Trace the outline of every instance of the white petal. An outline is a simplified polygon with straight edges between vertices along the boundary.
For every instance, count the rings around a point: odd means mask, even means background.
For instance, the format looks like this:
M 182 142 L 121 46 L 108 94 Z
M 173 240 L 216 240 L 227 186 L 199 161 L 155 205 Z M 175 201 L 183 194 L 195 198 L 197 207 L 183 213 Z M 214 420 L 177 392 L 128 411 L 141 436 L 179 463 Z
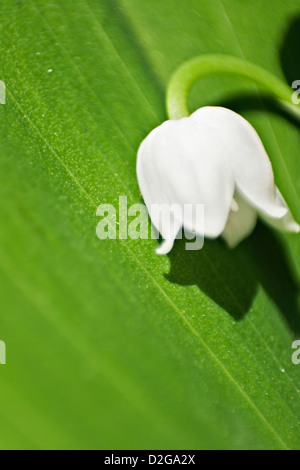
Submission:
M 182 209 L 182 223 L 186 228 L 201 236 L 205 235 L 212 238 L 219 236 L 223 231 L 227 220 L 234 191 L 234 181 L 232 169 L 224 156 L 224 152 L 220 142 L 216 137 L 215 127 L 204 122 L 200 127 L 196 119 L 191 117 L 178 120 L 168 121 L 151 132 L 141 145 L 138 154 L 137 170 L 139 185 L 153 223 L 164 237 L 159 219 L 153 213 L 151 206 L 155 204 L 180 205 Z M 194 207 L 198 204 L 204 204 L 205 234 L 201 223 L 195 227 L 195 219 L 185 214 L 184 207 L 185 203 Z
M 161 243 L 160 247 L 156 249 L 156 253 L 160 255 L 165 255 L 169 253 L 173 247 L 174 243 L 174 239 L 166 239 Z
M 245 197 L 251 205 L 255 207 L 262 213 L 270 217 L 281 218 L 287 213 L 287 206 L 277 197 L 276 193 L 272 168 L 270 161 L 262 143 L 258 135 L 254 129 L 244 118 L 230 110 L 220 107 L 206 107 L 195 112 L 194 115 L 200 125 L 204 122 L 209 122 L 215 126 L 216 136 L 222 143 L 224 150 L 224 154 L 228 159 L 232 168 L 236 185 L 239 193 Z
M 157 205 L 157 209 L 152 205 L 150 209 L 150 215 L 151 219 L 156 221 L 158 230 L 161 234 L 163 236 L 164 240 L 158 249 L 156 250 L 157 254 L 167 254 L 172 248 L 175 240 L 183 224 L 181 207 L 178 205 L 171 205 L 164 204 L 160 205 Z M 156 209 L 159 213 L 157 215 Z
M 280 202 L 287 209 L 287 213 L 281 218 L 274 218 L 270 217 L 263 213 L 259 213 L 260 217 L 267 223 L 273 227 L 282 231 L 298 233 L 300 232 L 300 227 L 295 221 L 285 201 L 277 187 L 276 186 L 275 192 L 276 190 L 276 197 Z
M 222 237 L 230 248 L 234 248 L 243 240 L 251 234 L 255 227 L 257 219 L 257 214 L 255 210 L 237 193 L 235 193 L 235 201 L 238 207 L 238 210 L 236 210 L 236 206 L 230 213 Z

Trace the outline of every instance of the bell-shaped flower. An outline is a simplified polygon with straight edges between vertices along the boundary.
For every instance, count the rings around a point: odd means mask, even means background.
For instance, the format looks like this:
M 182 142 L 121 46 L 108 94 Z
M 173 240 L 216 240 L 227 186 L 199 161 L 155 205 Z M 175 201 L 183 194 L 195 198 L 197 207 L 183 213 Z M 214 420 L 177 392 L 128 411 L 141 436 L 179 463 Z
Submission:
M 294 220 L 283 197 L 274 183 L 274 178 L 271 164 L 260 138 L 254 129 L 244 118 L 230 110 L 220 107 L 202 107 L 190 116 L 175 120 L 168 120 L 151 132 L 142 143 L 138 151 L 137 172 L 139 185 L 154 227 L 160 232 L 164 240 L 157 253 L 166 255 L 172 248 L 175 240 L 182 227 L 200 237 L 216 238 L 221 235 L 230 247 L 234 247 L 251 233 L 255 227 L 258 215 L 269 224 L 279 229 L 290 232 L 299 232 L 299 226 Z M 204 206 L 204 224 L 199 222 L 191 215 L 191 211 L 180 211 L 171 209 L 189 205 L 195 206 L 201 204 Z M 152 208 L 165 207 L 170 209 L 169 217 Z

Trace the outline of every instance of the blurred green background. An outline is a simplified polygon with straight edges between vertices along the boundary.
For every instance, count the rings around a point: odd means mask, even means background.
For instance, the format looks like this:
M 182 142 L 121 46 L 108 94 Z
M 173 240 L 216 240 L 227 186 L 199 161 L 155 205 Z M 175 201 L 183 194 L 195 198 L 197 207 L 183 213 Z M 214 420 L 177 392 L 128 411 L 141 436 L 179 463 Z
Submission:
M 299 284 L 300 238 L 279 234 L 259 224 L 253 236 L 231 253 L 221 241 L 207 242 L 200 252 L 187 252 L 179 240 L 169 256 L 159 257 L 154 254 L 156 240 L 97 240 L 96 207 L 103 202 L 117 205 L 120 194 L 128 197 L 128 204 L 142 202 L 135 174 L 136 151 L 143 138 L 166 118 L 164 101 L 167 82 L 174 69 L 186 59 L 204 53 L 229 54 L 255 62 L 289 83 L 300 78 L 299 53 L 300 1 L 231 0 L 2 0 L 0 7 L 1 46 L 0 77 L 7 85 L 7 104 L 1 105 L 0 148 L 0 337 L 7 345 L 7 365 L 0 365 L 0 448 L 38 449 L 266 449 L 300 448 L 300 367 L 291 362 L 293 338 L 300 338 Z M 277 183 L 299 223 L 300 219 L 300 152 L 299 124 L 290 119 L 270 100 L 263 98 L 253 85 L 234 79 L 219 77 L 202 80 L 190 95 L 190 109 L 209 104 L 228 106 L 244 115 L 257 128 L 272 162 Z

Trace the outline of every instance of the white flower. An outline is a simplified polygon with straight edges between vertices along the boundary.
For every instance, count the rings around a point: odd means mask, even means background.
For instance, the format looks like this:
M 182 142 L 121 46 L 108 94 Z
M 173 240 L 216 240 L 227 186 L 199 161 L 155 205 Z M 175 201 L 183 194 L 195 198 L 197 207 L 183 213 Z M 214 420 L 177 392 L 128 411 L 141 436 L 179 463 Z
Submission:
M 258 215 L 269 224 L 284 231 L 299 232 L 299 226 L 294 220 L 284 199 L 275 185 L 271 163 L 260 139 L 253 127 L 242 117 L 230 110 L 220 107 L 202 107 L 190 116 L 175 120 L 168 120 L 151 132 L 142 143 L 138 151 L 137 172 L 139 185 L 153 224 L 165 240 L 157 252 L 161 254 L 168 253 L 172 248 L 175 239 L 182 227 L 192 230 L 198 235 L 210 238 L 215 238 L 221 235 L 230 247 L 234 247 L 253 231 Z M 170 220 L 159 219 L 158 213 L 152 210 L 153 205 L 166 205 L 170 207 L 175 204 L 182 206 L 186 204 L 204 204 L 204 231 L 201 225 L 194 227 L 195 221 L 185 214 L 180 217 L 176 211 L 172 212 L 173 224 L 170 231 Z

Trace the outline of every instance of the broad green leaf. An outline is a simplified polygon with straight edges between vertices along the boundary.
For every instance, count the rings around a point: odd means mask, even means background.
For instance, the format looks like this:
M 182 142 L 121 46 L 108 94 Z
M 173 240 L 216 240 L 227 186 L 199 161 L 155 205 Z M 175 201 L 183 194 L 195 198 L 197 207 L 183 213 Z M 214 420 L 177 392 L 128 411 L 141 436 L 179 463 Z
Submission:
M 128 204 L 142 202 L 135 174 L 136 151 L 141 141 L 153 128 L 165 120 L 165 91 L 170 75 L 183 60 L 204 53 L 225 53 L 255 62 L 291 84 L 299 75 L 300 0 L 250 1 L 234 0 L 151 0 L 2 0 L 0 8 L 1 36 L 0 79 L 7 84 L 7 103 L 1 106 L 0 182 L 1 205 L 0 248 L 0 337 L 7 345 L 7 365 L 0 365 L 0 448 L 205 449 L 300 449 L 300 365 L 292 364 L 292 341 L 300 336 L 299 286 L 300 268 L 300 236 L 279 234 L 259 224 L 253 236 L 232 252 L 219 241 L 206 241 L 203 249 L 197 252 L 184 251 L 184 241 L 178 241 L 169 257 L 155 256 L 156 240 L 98 240 L 96 209 L 100 203 L 118 204 L 119 195 L 128 196 Z M 247 82 L 214 76 L 197 84 L 190 96 L 191 110 L 206 104 L 223 104 L 243 114 L 257 129 L 272 160 L 276 180 L 299 223 L 300 219 L 300 149 L 299 126 Z

